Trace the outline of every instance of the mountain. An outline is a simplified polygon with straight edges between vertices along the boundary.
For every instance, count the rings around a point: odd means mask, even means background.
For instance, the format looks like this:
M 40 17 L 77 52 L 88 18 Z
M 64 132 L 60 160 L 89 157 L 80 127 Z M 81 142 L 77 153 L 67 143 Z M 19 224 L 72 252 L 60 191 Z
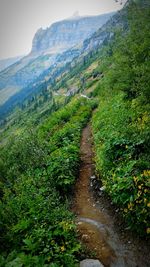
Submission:
M 57 56 L 57 65 L 46 70 L 35 83 L 22 90 L 24 93 L 31 90 L 34 94 L 25 100 L 12 111 L 0 128 L 0 215 L 1 221 L 0 234 L 1 238 L 0 247 L 0 266 L 6 267 L 11 266 L 60 266 L 71 267 L 79 265 L 79 261 L 84 257 L 89 258 L 95 246 L 95 242 L 92 238 L 93 234 L 104 237 L 105 246 L 98 245 L 95 256 L 100 258 L 104 266 L 137 266 L 148 267 L 150 260 L 149 248 L 150 234 L 150 134 L 150 92 L 149 88 L 150 58 L 149 50 L 150 30 L 150 5 L 143 4 L 143 0 L 130 3 L 129 12 L 125 8 L 116 15 L 99 30 L 86 40 L 80 48 L 72 48 Z M 92 228 L 91 245 L 86 249 L 87 239 L 83 239 L 82 230 L 89 235 L 89 225 L 80 228 L 76 227 L 76 217 L 72 213 L 75 209 L 73 195 L 79 196 L 77 188 L 81 189 L 79 182 L 79 173 L 83 173 L 89 185 L 89 191 L 94 193 L 97 200 L 105 204 L 104 216 L 110 209 L 114 221 L 112 230 L 102 219 L 102 227 Z M 84 157 L 88 168 L 94 171 L 94 176 L 87 175 L 80 164 Z M 75 56 L 73 60 L 65 65 L 63 59 Z M 116 240 L 121 240 L 121 246 L 119 251 Z M 88 155 L 82 150 L 83 144 Z M 89 197 L 84 193 L 85 202 Z M 80 242 L 76 241 L 76 237 L 81 238 Z M 94 155 L 93 161 L 88 159 Z M 92 210 L 95 214 L 95 204 Z M 90 147 L 86 146 L 88 141 Z M 79 218 L 80 213 L 76 212 Z M 127 240 L 131 240 L 128 245 Z
M 126 15 L 126 9 L 123 10 L 115 14 L 99 29 L 95 32 L 88 38 L 82 42 L 82 44 L 73 47 L 61 53 L 56 54 L 52 56 L 48 54 L 44 55 L 44 53 L 36 57 L 36 53 L 30 52 L 30 58 L 32 55 L 32 61 L 28 62 L 27 66 L 22 70 L 17 73 L 19 83 L 23 82 L 24 86 L 22 90 L 19 90 L 8 99 L 0 108 L 1 121 L 3 122 L 4 115 L 8 113 L 11 109 L 17 105 L 17 104 L 22 105 L 23 101 L 29 100 L 29 101 L 35 97 L 35 95 L 39 94 L 44 87 L 53 86 L 54 91 L 57 86 L 57 80 L 66 73 L 69 73 L 72 67 L 81 63 L 88 61 L 88 58 L 92 57 L 94 53 L 109 42 L 113 38 L 115 30 L 122 28 L 126 32 L 128 25 Z M 42 64 L 44 64 L 51 60 L 51 65 L 46 67 L 40 74 L 40 68 Z M 21 60 L 29 60 L 29 56 Z M 25 76 L 27 78 L 24 80 Z M 37 76 L 34 74 L 38 74 Z M 17 87 L 14 88 L 17 89 Z
M 19 56 L 17 57 L 9 58 L 0 60 L 0 72 L 8 67 L 13 64 L 20 60 L 23 56 Z
M 81 43 L 81 42 L 87 38 L 94 32 L 108 21 L 108 19 L 115 13 L 110 13 L 106 14 L 97 16 L 81 17 L 77 16 L 77 17 L 62 21 L 54 23 L 48 28 L 44 30 L 45 29 L 39 29 L 35 35 L 33 40 L 31 54 L 38 53 L 55 53 L 63 51 Z
M 11 66 L 0 72 L 0 105 L 3 106 L 9 99 L 32 83 L 36 81 L 36 80 L 44 71 L 48 70 L 51 66 L 55 66 L 58 61 L 60 66 L 60 56 L 63 60 L 61 63 L 62 65 L 72 60 L 76 54 L 71 53 L 67 53 L 70 57 L 62 58 L 61 54 L 76 45 L 81 47 L 84 39 L 88 38 L 107 21 L 114 13 L 105 14 L 105 15 L 86 17 L 81 17 L 73 18 L 55 23 L 45 30 L 39 29 L 33 39 L 32 49 L 29 55 L 21 59 L 17 62 Z

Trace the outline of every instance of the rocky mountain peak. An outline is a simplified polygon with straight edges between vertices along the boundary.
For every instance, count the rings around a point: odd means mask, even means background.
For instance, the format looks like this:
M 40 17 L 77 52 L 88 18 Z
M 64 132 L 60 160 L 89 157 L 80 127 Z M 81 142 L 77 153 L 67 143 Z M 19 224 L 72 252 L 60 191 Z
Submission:
M 73 16 L 73 17 L 70 18 L 65 20 L 54 23 L 49 27 L 45 29 L 40 28 L 36 33 L 33 40 L 31 54 L 35 54 L 50 53 L 56 53 L 64 51 L 80 43 L 84 40 L 90 36 L 104 24 L 105 24 L 114 13 L 110 13 L 102 15 L 96 16 L 92 16 L 80 17 L 78 12 L 75 12 Z

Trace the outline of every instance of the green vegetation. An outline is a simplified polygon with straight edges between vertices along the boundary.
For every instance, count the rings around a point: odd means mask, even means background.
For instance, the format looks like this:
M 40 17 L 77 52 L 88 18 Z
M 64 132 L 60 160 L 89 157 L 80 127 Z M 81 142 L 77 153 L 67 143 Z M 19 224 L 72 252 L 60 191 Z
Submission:
M 16 140 L 12 140 L 2 149 L 1 158 L 1 167 L 2 171 L 1 184 L 1 195 L 2 199 L 0 204 L 1 224 L 0 233 L 1 231 L 1 250 L 3 251 L 0 260 L 0 266 L 69 266 L 75 266 L 75 256 L 78 252 L 80 248 L 76 238 L 75 229 L 72 213 L 68 211 L 69 207 L 68 198 L 78 172 L 79 160 L 79 149 L 81 129 L 84 127 L 91 114 L 92 107 L 91 102 L 84 99 L 74 99 L 65 107 L 54 113 L 48 121 L 40 126 L 36 132 L 30 129 L 28 134 L 22 135 Z
M 79 167 L 79 151 L 81 131 L 88 121 L 98 102 L 98 106 L 93 115 L 92 121 L 95 149 L 96 170 L 113 202 L 119 207 L 130 229 L 145 237 L 150 234 L 150 153 L 150 102 L 150 85 L 149 81 L 150 65 L 149 45 L 150 41 L 150 8 L 145 4 L 131 2 L 128 10 L 129 20 L 128 18 L 129 28 L 127 32 L 116 32 L 112 42 L 88 55 L 76 59 L 77 63 L 66 72 L 65 68 L 63 75 L 58 76 L 53 85 L 43 83 L 38 94 L 26 99 L 21 106 L 16 108 L 4 121 L 2 127 L 0 161 L 0 224 L 1 248 L 0 266 L 13 267 L 30 267 L 34 266 L 69 267 L 76 266 L 78 256 L 80 252 L 80 245 L 77 240 L 73 214 L 69 211 L 70 207 L 71 195 Z M 72 88 L 77 88 L 76 96 L 68 96 L 64 95 Z M 82 98 L 80 93 L 88 95 L 91 99 Z
M 106 69 L 104 77 L 96 88 L 96 92 L 99 96 L 99 106 L 97 112 L 93 118 L 93 127 L 96 151 L 96 162 L 97 170 L 106 188 L 107 193 L 111 196 L 112 200 L 120 207 L 128 224 L 129 228 L 138 232 L 139 235 L 146 235 L 150 234 L 150 156 L 149 152 L 150 150 L 150 85 L 149 81 L 150 63 L 149 51 L 150 35 L 149 31 L 150 23 L 149 17 L 150 15 L 150 9 L 146 7 L 134 5 L 130 7 L 129 17 L 130 31 L 124 38 L 117 37 L 113 45 L 113 54 L 108 60 L 104 59 L 102 64 L 106 65 L 105 61 L 110 63 Z

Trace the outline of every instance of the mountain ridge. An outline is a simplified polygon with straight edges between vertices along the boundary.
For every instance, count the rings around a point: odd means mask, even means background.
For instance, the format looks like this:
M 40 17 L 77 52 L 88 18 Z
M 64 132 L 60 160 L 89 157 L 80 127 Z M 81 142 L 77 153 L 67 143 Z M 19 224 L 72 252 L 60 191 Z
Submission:
M 70 49 L 65 51 L 61 53 L 56 54 L 56 59 L 54 54 L 54 61 L 56 62 L 44 70 L 43 71 L 43 72 L 36 77 L 38 78 L 32 80 L 27 84 L 25 86 L 22 90 L 17 90 L 19 91 L 15 94 L 11 96 L 11 98 L 6 101 L 2 107 L 1 105 L 0 111 L 1 115 L 8 112 L 9 111 L 11 106 L 13 107 L 18 103 L 22 103 L 23 99 L 32 95 L 38 87 L 38 83 L 40 87 L 41 86 L 41 82 L 47 77 L 46 79 L 48 79 L 48 83 L 52 83 L 49 81 L 54 80 L 62 73 L 63 73 L 66 68 L 70 69 L 70 66 L 74 65 L 73 61 L 75 62 L 82 61 L 84 57 L 90 53 L 92 53 L 92 51 L 97 49 L 102 46 L 105 42 L 107 42 L 112 38 L 113 34 L 113 26 L 117 23 L 121 25 L 124 24 L 124 23 L 120 14 L 118 13 L 117 13 L 112 17 L 99 29 L 90 36 L 90 37 L 83 41 L 83 44 L 79 46 L 70 48 Z M 33 62 L 40 59 L 40 58 L 44 56 L 49 56 L 47 55 L 41 55 L 37 58 L 36 55 L 37 54 L 33 55 Z M 21 81 L 21 75 L 19 75 L 19 81 Z M 66 64 L 70 64 L 66 67 L 65 66 Z M 36 65 L 36 71 L 37 69 L 37 63 Z M 52 76 L 56 77 L 53 79 Z M 32 62 L 29 62 L 29 66 L 30 64 Z M 25 68 L 26 70 L 26 65 Z
M 39 36 L 34 38 L 34 42 L 36 43 L 36 53 L 35 51 L 26 56 L 12 66 L 9 67 L 1 72 L 0 73 L 0 93 L 1 103 L 0 101 L 1 108 L 5 104 L 8 99 L 9 101 L 10 91 L 12 96 L 33 82 L 46 70 L 56 63 L 58 58 L 61 53 L 66 51 L 74 46 L 75 42 L 71 40 L 69 44 L 69 40 L 64 38 L 65 41 L 61 47 L 58 44 L 62 43 L 63 35 L 60 29 L 58 29 L 58 36 L 60 32 L 61 34 L 60 38 L 57 38 L 56 39 L 57 45 L 57 49 L 53 50 L 51 45 L 51 51 L 47 51 L 47 45 L 44 52 L 39 49 L 37 52 L 37 44 L 39 41 Z M 110 13 L 106 15 L 108 16 L 103 15 L 85 18 L 81 19 L 82 22 L 88 19 L 88 28 L 90 28 L 89 25 L 90 24 L 92 28 L 93 20 L 96 20 L 95 25 L 90 32 L 91 35 L 97 29 L 100 27 L 99 21 L 103 21 L 104 17 L 105 17 L 105 21 L 114 13 Z M 76 33 L 76 44 L 82 44 L 84 37 L 89 36 L 89 31 L 87 31 L 83 38 L 81 33 Z M 68 38 L 74 39 L 74 31 L 71 31 L 70 29 L 75 21 L 70 21 L 64 22 L 71 26 L 68 26 L 69 36 Z M 62 64 L 64 64 L 69 61 L 74 57 L 69 55 L 69 58 L 63 59 Z M 53 47 L 55 40 L 48 37 L 46 37 L 46 43 L 49 39 Z M 55 29 L 55 25 L 62 27 L 61 22 L 58 22 L 49 28 L 54 27 L 53 30 Z M 41 30 L 43 35 L 48 30 Z M 39 35 L 39 31 L 38 31 L 35 36 Z M 80 19 L 79 18 L 77 25 L 79 23 Z M 56 35 L 55 31 L 53 36 Z M 43 42 L 40 38 L 41 42 Z M 41 39 L 41 33 L 40 36 Z M 84 27 L 85 29 L 85 24 Z M 66 44 L 66 49 L 65 47 Z
M 25 56 L 15 56 L 17 57 L 12 57 L 8 58 L 0 59 L 0 72 L 4 70 L 10 66 L 14 64 L 22 58 Z
M 45 29 L 40 28 L 35 34 L 32 44 L 31 54 L 48 51 L 48 52 L 53 53 L 53 49 L 54 45 L 56 50 L 57 48 L 59 52 L 66 50 L 67 50 L 68 46 L 69 48 L 74 46 L 81 42 L 88 37 L 99 28 L 106 23 L 109 18 L 115 14 L 115 12 L 94 16 L 86 16 L 80 17 L 80 16 L 62 20 L 63 21 L 58 21 L 54 23 L 49 27 Z

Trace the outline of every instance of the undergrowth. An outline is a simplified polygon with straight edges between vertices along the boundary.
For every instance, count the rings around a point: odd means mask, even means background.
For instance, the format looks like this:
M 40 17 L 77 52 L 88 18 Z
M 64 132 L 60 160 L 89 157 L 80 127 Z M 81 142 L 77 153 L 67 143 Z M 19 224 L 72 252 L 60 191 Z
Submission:
M 150 233 L 150 141 L 150 106 L 149 73 L 150 69 L 149 50 L 149 45 L 150 35 L 148 30 L 150 9 L 144 6 L 139 6 L 135 3 L 130 11 L 129 17 L 130 31 L 124 38 L 116 38 L 112 47 L 112 55 L 109 59 L 110 64 L 105 70 L 105 74 L 94 92 L 99 96 L 99 107 L 93 117 L 93 128 L 96 153 L 96 163 L 97 171 L 102 180 L 107 192 L 115 203 L 119 206 L 127 223 L 129 228 L 137 232 L 139 235 L 148 237 Z M 101 66 L 105 65 L 105 61 L 108 62 L 107 58 L 101 62 Z
M 76 258 L 80 249 L 80 245 L 77 240 L 73 215 L 69 210 L 69 204 L 68 197 L 77 176 L 79 164 L 79 150 L 81 131 L 91 116 L 92 106 L 92 102 L 81 98 L 72 100 L 67 106 L 56 112 L 45 123 L 40 126 L 36 132 L 32 128 L 29 133 L 21 136 L 16 140 L 11 140 L 9 144 L 3 148 L 1 155 L 1 164 L 2 172 L 0 212 L 1 220 L 0 230 L 1 238 L 1 247 L 0 266 L 13 266 L 17 267 L 26 266 L 63 266 L 67 267 L 75 266 Z

